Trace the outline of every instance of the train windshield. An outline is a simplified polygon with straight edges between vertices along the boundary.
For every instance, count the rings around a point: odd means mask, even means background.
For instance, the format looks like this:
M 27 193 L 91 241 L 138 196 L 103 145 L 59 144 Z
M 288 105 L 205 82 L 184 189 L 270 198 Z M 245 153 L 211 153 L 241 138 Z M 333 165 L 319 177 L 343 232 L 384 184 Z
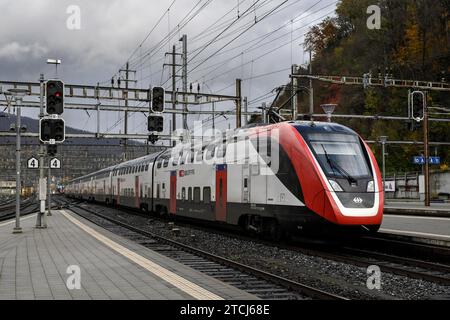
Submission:
M 332 133 L 334 134 L 318 133 L 310 133 L 307 135 L 310 144 L 320 164 L 326 175 L 330 177 L 343 178 L 347 179 L 351 181 L 357 178 L 363 178 L 370 177 L 371 173 L 361 147 L 361 144 L 358 137 L 354 135 Z

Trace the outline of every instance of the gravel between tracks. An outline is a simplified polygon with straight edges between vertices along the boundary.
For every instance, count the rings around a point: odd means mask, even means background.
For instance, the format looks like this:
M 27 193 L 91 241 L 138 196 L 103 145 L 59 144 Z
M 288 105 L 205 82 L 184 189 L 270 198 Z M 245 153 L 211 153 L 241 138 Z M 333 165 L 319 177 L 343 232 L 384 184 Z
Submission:
M 426 281 L 385 273 L 381 270 L 381 290 L 369 290 L 366 285 L 368 276 L 366 268 L 358 267 L 353 265 L 312 256 L 289 250 L 282 249 L 256 241 L 251 241 L 230 236 L 202 230 L 183 225 L 179 225 L 175 222 L 176 228 L 180 229 L 180 234 L 176 237 L 169 226 L 168 222 L 126 213 L 110 208 L 103 208 L 103 213 L 108 214 L 122 221 L 140 228 L 223 257 L 269 272 L 331 292 L 353 299 L 450 299 L 450 288 Z

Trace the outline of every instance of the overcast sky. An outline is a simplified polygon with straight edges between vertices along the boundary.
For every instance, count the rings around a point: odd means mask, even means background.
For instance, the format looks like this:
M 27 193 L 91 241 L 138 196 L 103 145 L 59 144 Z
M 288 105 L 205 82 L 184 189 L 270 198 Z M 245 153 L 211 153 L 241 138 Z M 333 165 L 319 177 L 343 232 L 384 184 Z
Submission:
M 37 81 L 41 72 L 49 79 L 55 75 L 54 67 L 44 64 L 47 58 L 63 59 L 57 75 L 67 83 L 94 84 L 101 81 L 108 85 L 112 76 L 116 75 L 119 68 L 129 59 L 132 69 L 136 70 L 137 88 L 162 85 L 169 89 L 171 85 L 169 68 L 162 71 L 164 55 L 175 44 L 181 51 L 179 39 L 182 34 L 188 35 L 189 82 L 200 82 L 202 91 L 233 95 L 235 78 L 243 78 L 243 94 L 250 102 L 250 110 L 273 99 L 270 95 L 257 99 L 278 86 L 287 83 L 290 65 L 307 63 L 307 55 L 303 51 L 303 36 L 310 26 L 318 23 L 328 15 L 333 15 L 337 0 L 288 0 L 283 4 L 284 0 L 160 0 L 86 0 L 82 1 L 50 0 L 0 0 L 0 79 L 5 80 Z M 88 116 L 84 111 L 65 111 L 64 117 L 69 125 L 82 129 L 93 130 L 96 124 L 95 115 Z M 121 123 L 110 129 L 122 115 L 105 111 L 101 125 L 102 131 L 118 132 L 124 127 Z M 143 114 L 130 115 L 130 132 L 146 133 L 146 120 Z M 80 10 L 80 29 L 76 28 L 73 12 L 67 13 L 75 4 Z M 221 126 L 234 125 L 234 119 L 219 117 L 216 122 Z M 168 37 L 169 30 L 175 30 L 169 41 L 156 49 L 157 44 Z M 234 106 L 229 103 L 224 103 L 216 107 L 220 110 L 228 110 Z M 36 116 L 36 110 L 25 110 L 25 115 Z M 191 20 L 185 25 L 181 23 L 188 13 Z M 282 71 L 265 76 L 255 77 L 278 70 Z M 217 35 L 218 41 L 207 45 Z M 75 29 L 68 29 L 68 20 Z M 194 115 L 189 121 L 199 119 Z M 148 34 L 148 39 L 139 46 Z M 218 54 L 212 55 L 224 46 Z M 203 111 L 211 106 L 203 106 Z M 274 9 L 271 15 L 264 16 Z

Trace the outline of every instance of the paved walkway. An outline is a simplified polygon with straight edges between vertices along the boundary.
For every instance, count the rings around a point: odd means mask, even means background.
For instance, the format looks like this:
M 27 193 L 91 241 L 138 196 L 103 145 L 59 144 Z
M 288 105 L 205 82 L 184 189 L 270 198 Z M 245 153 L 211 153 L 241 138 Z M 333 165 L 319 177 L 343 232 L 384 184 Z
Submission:
M 397 234 L 402 234 L 412 236 L 429 238 L 450 241 L 450 218 L 442 217 L 414 216 L 389 214 L 383 216 L 383 222 L 380 229 L 381 232 L 385 232 Z
M 256 297 L 183 265 L 133 242 L 113 234 L 71 213 L 62 210 L 53 212 L 53 216 L 48 218 L 49 229 L 34 229 L 35 215 L 22 218 L 23 234 L 12 234 L 13 222 L 0 223 L 0 299 L 256 299 Z M 79 267 L 80 273 L 80 289 L 74 288 L 74 271 Z

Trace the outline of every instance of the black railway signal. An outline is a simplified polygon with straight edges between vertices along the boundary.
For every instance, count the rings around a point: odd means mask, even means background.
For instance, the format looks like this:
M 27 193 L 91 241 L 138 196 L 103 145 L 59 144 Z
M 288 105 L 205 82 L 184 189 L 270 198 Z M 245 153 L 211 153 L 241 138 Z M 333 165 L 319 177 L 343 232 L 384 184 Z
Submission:
M 164 111 L 164 106 L 165 102 L 164 100 L 165 96 L 165 92 L 164 88 L 160 87 L 153 87 L 152 90 L 152 104 L 151 109 L 153 112 L 157 112 L 159 113 Z
M 152 131 L 161 132 L 164 130 L 164 119 L 162 115 L 149 115 L 148 118 L 148 131 L 154 132 Z
M 57 145 L 53 144 L 54 145 L 47 145 L 47 154 L 50 156 L 55 156 L 57 153 Z
M 49 114 L 62 114 L 64 110 L 64 83 L 59 80 L 48 80 L 45 87 L 46 89 L 46 112 Z
M 63 119 L 40 118 L 39 137 L 42 142 L 46 142 L 50 143 L 55 142 L 63 142 L 65 139 L 65 124 Z
M 411 101 L 412 107 L 411 105 L 413 119 L 418 122 L 422 121 L 424 118 L 424 112 L 426 103 L 425 98 L 426 100 L 424 93 L 420 91 L 416 91 L 411 93 Z
M 156 135 L 152 135 L 154 134 L 150 135 L 149 135 L 148 139 L 150 143 L 155 144 L 159 139 L 160 138 Z

